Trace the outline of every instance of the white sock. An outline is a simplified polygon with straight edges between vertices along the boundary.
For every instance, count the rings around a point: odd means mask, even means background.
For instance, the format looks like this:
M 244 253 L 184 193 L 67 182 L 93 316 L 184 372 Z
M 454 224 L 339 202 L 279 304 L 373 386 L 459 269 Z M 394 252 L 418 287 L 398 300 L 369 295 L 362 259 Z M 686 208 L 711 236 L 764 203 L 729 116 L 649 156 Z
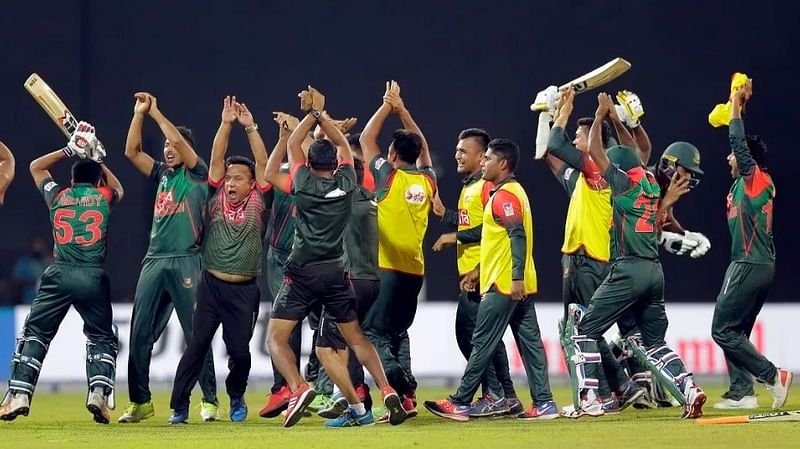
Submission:
M 349 404 L 349 408 L 354 411 L 356 415 L 360 416 L 365 414 L 366 412 L 365 406 L 364 406 L 363 402 L 359 402 L 355 404 Z

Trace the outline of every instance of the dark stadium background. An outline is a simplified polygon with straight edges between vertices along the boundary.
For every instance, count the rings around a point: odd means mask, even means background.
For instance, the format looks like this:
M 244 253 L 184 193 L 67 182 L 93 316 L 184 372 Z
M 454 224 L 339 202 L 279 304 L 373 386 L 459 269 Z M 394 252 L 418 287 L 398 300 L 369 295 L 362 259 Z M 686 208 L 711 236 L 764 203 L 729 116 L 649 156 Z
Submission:
M 17 177 L 0 212 L 0 274 L 5 277 L 30 236 L 49 235 L 47 212 L 28 175 L 27 166 L 34 157 L 64 144 L 64 138 L 21 85 L 34 70 L 45 78 L 79 118 L 92 121 L 110 152 L 107 161 L 123 182 L 127 195 L 113 215 L 107 264 L 115 299 L 130 301 L 148 240 L 154 188 L 122 156 L 135 91 L 146 90 L 158 95 L 160 108 L 176 123 L 189 125 L 195 131 L 198 152 L 207 159 L 224 95 L 233 93 L 250 106 L 269 145 L 278 136 L 271 121 L 271 111 L 298 112 L 295 94 L 309 82 L 327 95 L 330 115 L 359 117 L 359 130 L 380 103 L 385 79 L 398 79 L 405 101 L 431 143 L 444 201 L 453 207 L 460 186 L 452 157 L 459 129 L 484 126 L 494 136 L 514 138 L 524 150 L 518 174 L 532 201 L 536 229 L 535 256 L 540 286 L 539 301 L 560 298 L 560 251 L 567 198 L 544 164 L 532 159 L 536 116 L 527 109 L 536 92 L 549 84 L 565 82 L 619 55 L 631 61 L 633 69 L 606 89 L 632 89 L 642 97 L 647 112 L 644 122 L 654 145 L 654 158 L 673 140 L 689 140 L 701 149 L 706 174 L 698 189 L 680 202 L 676 215 L 687 228 L 705 233 L 713 241 L 710 253 L 700 260 L 664 255 L 668 301 L 710 301 L 715 298 L 729 258 L 729 240 L 724 211 L 729 184 L 726 129 L 711 129 L 705 115 L 727 96 L 730 73 L 743 70 L 755 79 L 755 96 L 746 122 L 748 130 L 761 133 L 770 146 L 770 168 L 779 191 L 774 227 L 779 260 L 771 301 L 796 301 L 794 258 L 800 248 L 792 184 L 798 174 L 797 137 L 799 120 L 797 86 L 800 50 L 800 9 L 795 2 L 570 2 L 441 2 L 297 1 L 229 2 L 154 1 L 64 1 L 8 3 L 0 16 L 0 43 L 3 55 L 0 70 L 0 137 L 17 154 Z M 453 300 L 457 291 L 453 250 L 440 255 L 427 251 L 427 295 L 430 300 Z M 153 123 L 146 124 L 146 151 L 160 158 L 161 137 Z M 594 114 L 596 92 L 577 97 L 575 117 Z M 249 155 L 244 132 L 235 132 L 230 152 Z M 425 243 L 428 249 L 444 229 L 433 219 Z M 57 176 L 66 181 L 66 163 Z M 392 120 L 384 129 L 391 130 L 400 123 Z

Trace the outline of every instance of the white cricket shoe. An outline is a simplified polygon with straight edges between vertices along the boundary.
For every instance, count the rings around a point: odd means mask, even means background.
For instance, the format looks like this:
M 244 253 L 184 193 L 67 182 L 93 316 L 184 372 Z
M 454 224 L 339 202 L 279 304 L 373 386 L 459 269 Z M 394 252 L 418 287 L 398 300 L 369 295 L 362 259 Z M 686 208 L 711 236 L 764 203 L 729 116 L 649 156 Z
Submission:
M 758 409 L 758 400 L 757 396 L 753 395 L 754 396 L 745 396 L 738 400 L 734 400 L 729 398 L 726 398 L 721 401 L 714 404 L 712 408 L 719 409 Z
M 772 385 L 766 385 L 767 390 L 772 394 L 773 400 L 772 409 L 778 409 L 784 406 L 788 398 L 788 394 L 792 381 L 793 375 L 791 371 L 782 368 L 778 368 L 774 384 Z
M 7 421 L 13 420 L 18 416 L 28 416 L 30 408 L 30 400 L 28 395 L 24 393 L 8 393 L 7 396 L 0 409 L 0 419 Z

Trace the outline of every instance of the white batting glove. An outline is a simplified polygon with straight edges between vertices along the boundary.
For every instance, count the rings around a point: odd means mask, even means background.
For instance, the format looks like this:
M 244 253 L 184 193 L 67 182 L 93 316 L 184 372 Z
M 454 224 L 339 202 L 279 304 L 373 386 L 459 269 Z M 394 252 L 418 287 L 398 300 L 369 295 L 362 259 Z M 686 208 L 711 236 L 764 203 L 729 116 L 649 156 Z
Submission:
M 615 105 L 615 108 L 618 114 L 628 127 L 632 129 L 638 127 L 640 124 L 639 120 L 645 113 L 643 106 L 639 97 L 634 93 L 626 90 L 618 92 L 616 97 L 620 105 Z
M 690 252 L 690 257 L 695 258 L 701 257 L 707 253 L 711 246 L 711 242 L 707 237 L 702 234 L 698 232 L 694 232 L 686 231 L 684 237 L 687 239 L 693 240 L 697 242 L 697 246 Z
M 95 137 L 91 144 L 87 155 L 89 159 L 90 159 L 98 163 L 103 163 L 103 161 L 106 156 L 106 151 L 102 143 Z
M 695 249 L 699 243 L 698 241 L 676 233 L 666 231 L 662 231 L 660 238 L 660 245 L 663 246 L 666 251 L 672 254 L 678 255 L 682 255 Z
M 64 153 L 69 157 L 77 156 L 82 159 L 86 159 L 93 145 L 93 141 L 96 141 L 95 132 L 95 128 L 87 122 L 81 121 L 76 128 L 67 144 L 66 148 L 64 148 Z
M 554 115 L 556 107 L 556 103 L 560 96 L 557 86 L 551 85 L 537 94 L 534 101 L 531 105 L 531 110 L 535 112 L 540 112 L 547 111 Z

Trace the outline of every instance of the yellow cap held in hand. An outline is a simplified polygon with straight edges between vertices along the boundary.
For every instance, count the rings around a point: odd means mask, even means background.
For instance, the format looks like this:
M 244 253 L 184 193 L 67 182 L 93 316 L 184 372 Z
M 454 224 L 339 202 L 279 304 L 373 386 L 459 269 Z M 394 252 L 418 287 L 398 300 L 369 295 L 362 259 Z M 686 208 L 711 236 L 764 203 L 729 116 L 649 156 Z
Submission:
M 714 127 L 728 126 L 730 122 L 731 102 L 729 101 L 724 104 L 717 104 L 708 116 L 709 123 Z M 734 92 L 743 87 L 748 80 L 748 76 L 743 73 L 737 72 L 732 75 L 729 98 L 732 98 Z

